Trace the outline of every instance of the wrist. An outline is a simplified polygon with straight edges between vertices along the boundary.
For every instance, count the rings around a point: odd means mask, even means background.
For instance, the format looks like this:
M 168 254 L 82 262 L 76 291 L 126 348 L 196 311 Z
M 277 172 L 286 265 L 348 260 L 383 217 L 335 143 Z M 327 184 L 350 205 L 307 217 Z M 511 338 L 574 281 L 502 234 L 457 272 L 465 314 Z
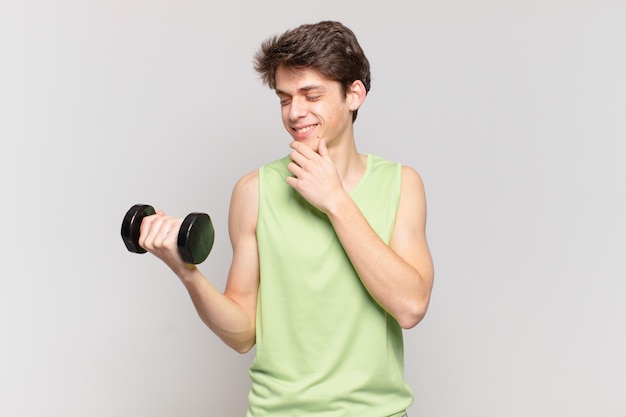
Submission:
M 348 193 L 343 191 L 336 195 L 336 197 L 329 199 L 329 203 L 327 206 L 326 214 L 331 218 L 336 217 L 340 217 L 350 206 L 354 205 L 354 202 Z
M 199 274 L 199 271 L 196 265 L 192 264 L 184 263 L 184 262 L 176 266 L 176 268 L 172 268 L 174 272 L 185 285 L 191 284 L 196 279 Z

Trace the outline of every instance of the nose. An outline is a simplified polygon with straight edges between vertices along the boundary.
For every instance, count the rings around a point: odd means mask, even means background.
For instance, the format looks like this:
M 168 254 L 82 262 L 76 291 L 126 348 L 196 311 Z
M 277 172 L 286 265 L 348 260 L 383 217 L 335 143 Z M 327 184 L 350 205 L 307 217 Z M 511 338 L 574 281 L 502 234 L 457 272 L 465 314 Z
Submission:
M 305 116 L 307 114 L 306 103 L 301 100 L 302 99 L 297 98 L 293 98 L 289 106 L 288 111 L 288 116 L 290 120 L 294 121 Z

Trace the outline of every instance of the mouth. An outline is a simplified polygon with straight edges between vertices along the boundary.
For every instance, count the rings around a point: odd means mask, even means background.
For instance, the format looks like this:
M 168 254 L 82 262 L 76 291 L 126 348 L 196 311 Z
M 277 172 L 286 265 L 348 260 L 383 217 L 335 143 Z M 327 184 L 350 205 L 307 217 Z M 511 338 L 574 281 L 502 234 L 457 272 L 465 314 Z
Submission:
M 293 127 L 292 130 L 294 133 L 296 138 L 301 139 L 303 139 L 307 137 L 309 133 L 315 129 L 318 125 L 316 124 L 311 124 L 313 125 L 309 125 L 300 127 Z

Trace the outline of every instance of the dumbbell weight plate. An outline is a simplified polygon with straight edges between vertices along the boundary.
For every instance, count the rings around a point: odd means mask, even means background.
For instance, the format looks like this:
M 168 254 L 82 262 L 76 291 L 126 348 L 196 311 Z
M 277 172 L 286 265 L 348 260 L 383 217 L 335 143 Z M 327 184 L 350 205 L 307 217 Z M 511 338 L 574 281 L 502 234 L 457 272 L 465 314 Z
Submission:
M 140 226 L 144 217 L 155 214 L 153 206 L 142 204 L 135 205 L 128 211 L 123 220 L 121 230 L 121 236 L 128 250 L 135 253 L 146 253 L 146 250 L 139 246 Z
M 184 219 L 179 232 L 177 243 L 180 255 L 183 261 L 192 264 L 200 264 L 207 258 L 212 248 L 214 241 L 214 228 L 210 216 L 205 213 L 191 213 Z

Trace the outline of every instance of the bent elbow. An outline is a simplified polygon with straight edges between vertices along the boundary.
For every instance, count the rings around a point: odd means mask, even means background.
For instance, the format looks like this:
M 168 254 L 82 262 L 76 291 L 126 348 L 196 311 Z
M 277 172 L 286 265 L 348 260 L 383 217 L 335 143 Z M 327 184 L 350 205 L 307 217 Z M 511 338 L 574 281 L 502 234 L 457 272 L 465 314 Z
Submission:
M 233 334 L 233 333 L 226 335 L 222 334 L 221 338 L 224 343 L 238 353 L 245 354 L 249 352 L 256 344 L 256 335 L 254 329 L 250 329 L 249 331 Z
M 244 354 L 248 353 L 255 345 L 255 341 L 253 339 L 253 341 L 242 343 L 237 343 L 229 344 L 231 348 L 237 352 L 238 353 L 243 355 Z
M 399 325 L 402 329 L 407 330 L 411 329 L 417 325 L 423 319 L 424 315 L 414 315 L 410 316 L 406 315 L 408 316 L 398 320 Z
M 251 334 L 244 338 L 240 339 L 230 346 L 236 351 L 241 354 L 245 354 L 249 352 L 256 344 L 256 335 L 254 331 L 252 331 Z
M 406 330 L 412 329 L 414 327 L 422 321 L 426 314 L 428 303 L 426 302 L 415 302 L 405 309 L 404 313 L 397 318 L 398 323 L 400 327 Z
M 242 355 L 247 353 L 251 350 L 254 345 L 252 344 L 250 345 L 234 346 L 232 347 L 237 353 L 242 354 Z

